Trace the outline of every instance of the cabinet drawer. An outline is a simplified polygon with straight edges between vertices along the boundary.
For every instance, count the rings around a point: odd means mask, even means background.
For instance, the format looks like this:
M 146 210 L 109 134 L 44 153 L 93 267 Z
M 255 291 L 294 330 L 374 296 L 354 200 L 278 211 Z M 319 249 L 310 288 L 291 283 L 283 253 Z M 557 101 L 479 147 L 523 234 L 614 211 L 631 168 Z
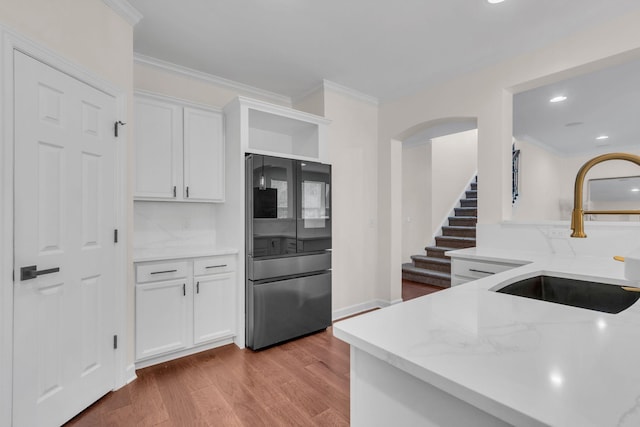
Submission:
M 143 283 L 155 281 L 184 278 L 189 275 L 189 262 L 185 261 L 176 261 L 172 262 L 150 263 L 140 264 L 136 266 L 136 279 L 137 283 Z
M 231 255 L 227 255 L 223 256 L 219 256 L 194 259 L 194 276 L 198 276 L 214 274 L 235 271 L 235 256 Z
M 485 277 L 504 271 L 520 266 L 521 264 L 486 261 L 477 261 L 458 259 L 453 259 L 453 268 L 452 272 L 454 276 L 466 278 L 472 280 L 479 279 Z

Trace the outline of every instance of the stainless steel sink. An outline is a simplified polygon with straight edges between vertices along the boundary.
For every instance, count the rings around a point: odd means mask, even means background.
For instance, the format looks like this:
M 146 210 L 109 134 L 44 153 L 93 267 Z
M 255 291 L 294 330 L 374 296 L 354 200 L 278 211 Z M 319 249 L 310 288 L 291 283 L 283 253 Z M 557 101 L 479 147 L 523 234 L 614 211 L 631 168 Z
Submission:
M 623 311 L 635 303 L 640 297 L 640 293 L 632 290 L 627 290 L 622 286 L 594 282 L 541 275 L 522 280 L 508 285 L 495 291 L 502 293 L 545 301 L 614 314 Z

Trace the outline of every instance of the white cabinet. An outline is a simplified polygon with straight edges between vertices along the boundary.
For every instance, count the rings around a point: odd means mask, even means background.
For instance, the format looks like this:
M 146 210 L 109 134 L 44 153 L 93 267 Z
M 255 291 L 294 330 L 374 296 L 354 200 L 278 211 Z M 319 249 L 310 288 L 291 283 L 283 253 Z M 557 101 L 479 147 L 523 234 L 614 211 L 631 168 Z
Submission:
M 142 359 L 160 354 L 187 348 L 189 345 L 187 332 L 188 310 L 187 281 L 184 279 L 136 285 L 136 359 Z
M 492 261 L 473 258 L 466 258 L 452 257 L 452 264 L 451 285 L 453 286 L 465 283 L 518 267 L 525 264 L 521 262 L 499 261 Z
M 136 263 L 136 361 L 140 367 L 181 356 L 229 342 L 236 334 L 236 302 L 237 284 L 235 270 L 235 255 L 222 255 L 209 257 L 155 262 Z
M 234 140 L 233 145 L 240 148 L 243 153 L 247 152 L 328 163 L 327 125 L 331 122 L 322 117 L 297 110 L 243 97 L 239 97 L 225 106 L 225 111 L 230 134 Z
M 199 344 L 234 335 L 235 327 L 235 273 L 223 273 L 209 276 L 197 276 L 193 279 L 196 281 L 193 302 L 193 344 Z
M 222 113 L 210 109 L 193 107 L 186 103 L 181 103 L 158 96 L 146 94 L 137 94 L 135 100 L 135 184 L 134 197 L 138 200 L 160 200 L 194 202 L 224 202 L 224 135 Z

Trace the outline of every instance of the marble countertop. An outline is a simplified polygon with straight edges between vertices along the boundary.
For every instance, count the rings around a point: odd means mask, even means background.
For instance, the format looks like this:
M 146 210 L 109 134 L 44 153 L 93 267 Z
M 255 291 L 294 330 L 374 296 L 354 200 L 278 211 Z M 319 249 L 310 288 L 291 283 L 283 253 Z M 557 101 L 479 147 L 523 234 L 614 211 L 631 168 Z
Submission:
M 634 363 L 640 359 L 640 302 L 617 314 L 610 314 L 493 292 L 505 285 L 524 278 L 542 274 L 599 281 L 606 283 L 639 286 L 624 279 L 624 265 L 610 258 L 596 257 L 563 257 L 551 255 L 475 250 L 461 254 L 466 258 L 476 256 L 490 259 L 530 262 L 525 265 L 449 289 L 335 323 L 335 336 L 446 392 L 512 424 L 519 425 L 586 426 L 640 426 L 640 370 Z
M 197 248 L 189 247 L 165 247 L 163 248 L 142 248 L 134 249 L 133 258 L 133 262 L 140 262 L 157 261 L 175 259 L 192 258 L 235 254 L 239 253 L 237 249 L 229 248 L 221 248 L 201 247 Z

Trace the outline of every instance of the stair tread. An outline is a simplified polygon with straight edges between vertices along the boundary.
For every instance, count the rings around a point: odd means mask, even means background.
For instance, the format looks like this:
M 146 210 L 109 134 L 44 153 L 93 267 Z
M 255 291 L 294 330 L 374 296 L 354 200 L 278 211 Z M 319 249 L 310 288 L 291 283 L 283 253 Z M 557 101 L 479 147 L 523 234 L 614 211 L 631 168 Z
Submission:
M 430 270 L 417 267 L 414 266 L 410 263 L 406 263 L 402 265 L 402 270 L 405 271 L 426 276 L 434 277 L 446 280 L 451 278 L 451 275 L 447 273 Z
M 468 237 L 450 236 L 437 236 L 436 239 L 445 239 L 455 241 L 474 241 L 477 239 L 475 238 Z
M 455 248 L 447 247 L 439 245 L 435 245 L 433 246 L 429 246 L 425 247 L 425 250 L 444 251 L 458 250 L 460 248 Z
M 474 230 L 477 228 L 474 226 L 454 226 L 448 225 L 450 226 L 443 226 L 440 228 L 445 229 L 450 229 L 467 230 Z
M 466 217 L 461 217 L 464 218 L 466 220 L 473 219 L 477 220 L 477 216 L 464 216 Z M 462 218 L 458 216 L 451 216 L 453 217 L 448 217 L 449 220 L 453 219 L 454 220 L 459 220 Z
M 412 255 L 411 258 L 413 260 L 418 260 L 422 262 L 430 262 L 440 264 L 450 264 L 451 260 L 447 258 L 442 258 L 430 257 L 426 255 Z

